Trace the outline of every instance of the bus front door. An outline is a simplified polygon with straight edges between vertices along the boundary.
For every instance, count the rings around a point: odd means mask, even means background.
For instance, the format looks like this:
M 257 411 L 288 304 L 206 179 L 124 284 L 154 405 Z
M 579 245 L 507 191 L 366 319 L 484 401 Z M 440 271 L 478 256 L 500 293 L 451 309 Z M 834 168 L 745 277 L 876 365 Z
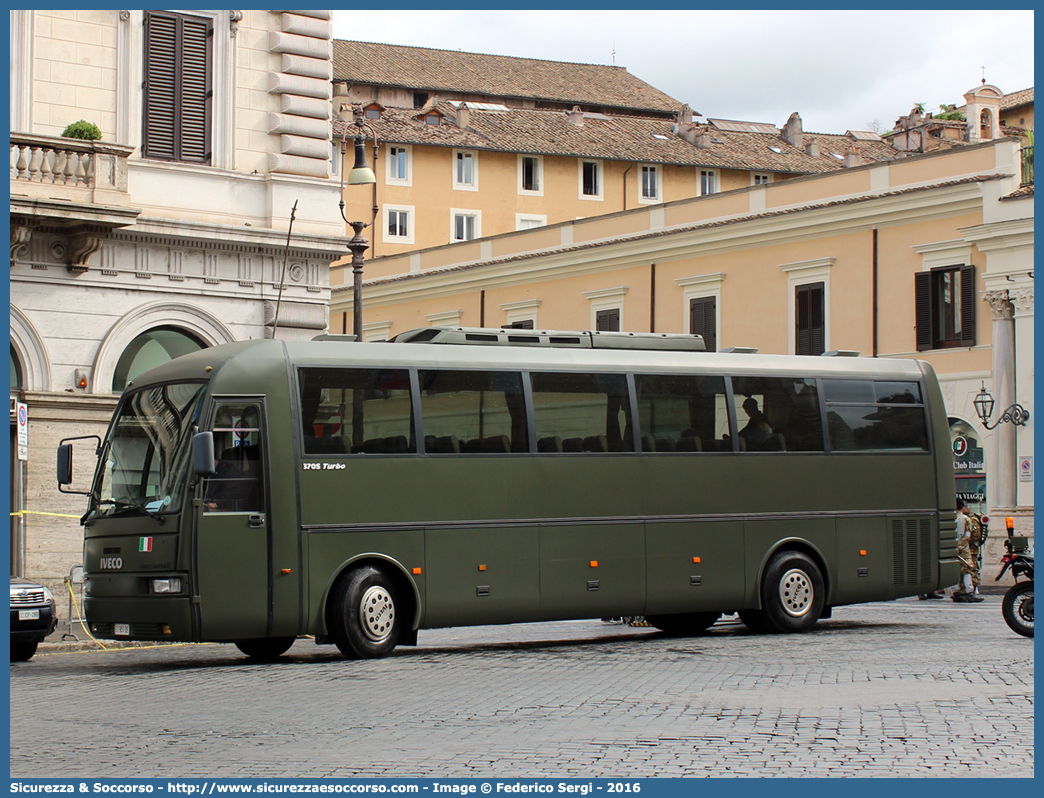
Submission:
M 270 606 L 269 564 L 270 530 L 265 489 L 267 483 L 264 451 L 261 401 L 227 400 L 217 402 L 212 428 L 214 433 L 217 473 L 203 481 L 201 505 L 197 517 L 196 554 L 197 591 L 203 640 L 239 640 L 265 637 L 269 622 Z

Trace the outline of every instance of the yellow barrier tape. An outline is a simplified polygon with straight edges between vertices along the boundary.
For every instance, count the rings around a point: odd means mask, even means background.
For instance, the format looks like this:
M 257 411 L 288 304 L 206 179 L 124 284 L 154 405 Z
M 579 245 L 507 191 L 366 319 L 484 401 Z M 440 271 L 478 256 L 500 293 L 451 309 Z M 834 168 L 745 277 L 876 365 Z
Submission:
M 78 515 L 63 514 L 39 511 L 20 510 L 22 511 L 16 511 L 10 512 L 10 516 L 38 515 L 55 517 L 77 519 L 82 517 Z
M 66 578 L 65 583 L 69 591 L 72 602 L 76 610 L 78 620 L 85 633 L 104 650 L 108 650 L 107 647 L 94 637 L 87 628 L 82 618 L 82 614 L 76 600 L 71 581 Z

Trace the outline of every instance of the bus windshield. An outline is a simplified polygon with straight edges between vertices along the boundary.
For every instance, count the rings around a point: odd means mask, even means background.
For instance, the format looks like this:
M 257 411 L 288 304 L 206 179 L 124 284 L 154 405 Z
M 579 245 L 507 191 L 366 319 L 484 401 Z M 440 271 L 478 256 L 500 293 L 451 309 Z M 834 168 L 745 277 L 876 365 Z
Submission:
M 164 385 L 142 389 L 125 398 L 103 448 L 102 462 L 92 499 L 91 517 L 110 516 L 135 511 L 150 514 L 176 512 L 180 510 L 193 424 L 197 422 L 205 385 L 198 383 Z

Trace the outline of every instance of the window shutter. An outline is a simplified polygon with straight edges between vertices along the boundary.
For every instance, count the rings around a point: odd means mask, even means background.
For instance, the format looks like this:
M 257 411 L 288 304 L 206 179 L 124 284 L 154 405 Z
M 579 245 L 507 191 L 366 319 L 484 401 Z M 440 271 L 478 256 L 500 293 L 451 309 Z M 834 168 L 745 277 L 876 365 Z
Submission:
M 692 299 L 690 303 L 690 333 L 703 336 L 707 352 L 716 351 L 716 296 Z
M 824 283 L 817 283 L 798 287 L 795 291 L 795 315 L 796 319 L 795 342 L 795 353 L 801 355 L 821 355 L 825 349 L 825 310 Z
M 932 349 L 932 298 L 931 294 L 932 276 L 931 272 L 915 272 L 915 311 L 916 345 L 917 352 Z
M 205 18 L 183 17 L 183 41 L 182 45 L 180 155 L 179 160 L 200 163 L 210 163 L 209 143 L 212 94 L 210 90 L 210 46 L 212 34 L 212 22 Z
M 204 163 L 210 163 L 211 114 L 212 96 L 211 54 L 213 23 L 209 19 L 152 11 L 145 15 L 145 51 L 144 55 L 145 85 L 143 105 L 143 157 L 152 159 Z
M 961 345 L 966 346 L 975 346 L 975 307 L 976 303 L 975 278 L 975 267 L 970 265 L 961 268 Z
M 144 66 L 145 71 L 143 156 L 152 159 L 175 160 L 176 116 L 176 84 L 177 18 L 172 15 L 156 12 L 145 12 L 145 43 Z
M 620 313 L 619 309 L 598 311 L 596 314 L 596 331 L 620 331 Z

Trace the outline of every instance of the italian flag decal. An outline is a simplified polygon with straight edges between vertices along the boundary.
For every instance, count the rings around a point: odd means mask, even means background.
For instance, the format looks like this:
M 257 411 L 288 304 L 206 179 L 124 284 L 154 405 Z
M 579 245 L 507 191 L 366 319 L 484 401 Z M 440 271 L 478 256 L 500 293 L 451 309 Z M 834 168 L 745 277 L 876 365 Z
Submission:
M 150 537 L 141 537 L 139 541 L 139 552 L 151 552 L 153 545 L 153 539 L 150 535 Z

